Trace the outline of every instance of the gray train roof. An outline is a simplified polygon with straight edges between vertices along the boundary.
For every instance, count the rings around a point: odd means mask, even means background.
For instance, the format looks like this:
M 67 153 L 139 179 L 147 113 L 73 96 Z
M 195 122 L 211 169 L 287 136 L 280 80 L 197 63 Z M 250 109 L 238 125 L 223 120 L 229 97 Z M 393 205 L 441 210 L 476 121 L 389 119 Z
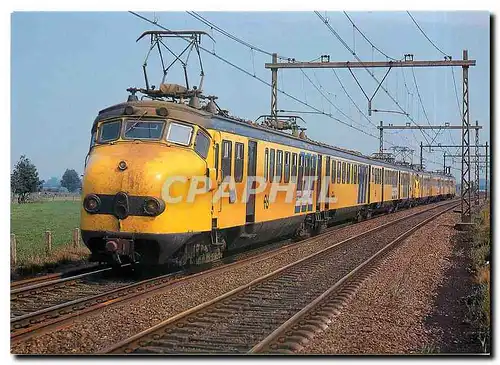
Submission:
M 276 130 L 258 125 L 248 123 L 219 116 L 213 116 L 206 128 L 211 128 L 248 137 L 286 145 L 322 154 L 345 159 L 360 163 L 381 166 L 398 170 L 417 173 L 425 175 L 429 175 L 440 176 L 449 178 L 449 176 L 426 171 L 416 171 L 407 167 L 386 162 L 349 152 L 336 147 L 312 140 L 301 139 L 292 135 Z
M 322 154 L 345 159 L 360 163 L 380 166 L 398 170 L 432 176 L 439 176 L 449 178 L 454 178 L 446 175 L 425 171 L 417 171 L 405 166 L 393 164 L 349 151 L 323 143 L 308 139 L 301 139 L 285 132 L 259 125 L 251 121 L 242 120 L 232 117 L 227 117 L 219 115 L 215 115 L 202 110 L 195 109 L 183 104 L 157 100 L 142 100 L 140 101 L 129 101 L 111 106 L 100 111 L 94 122 L 93 128 L 95 128 L 98 121 L 104 119 L 112 117 L 121 117 L 125 116 L 123 112 L 126 106 L 132 106 L 137 109 L 140 113 L 160 107 L 166 107 L 169 112 L 168 118 L 176 118 L 197 124 L 207 129 L 213 129 L 257 139 L 285 145 Z M 186 118 L 186 112 L 190 117 Z M 152 113 L 151 116 L 157 116 Z

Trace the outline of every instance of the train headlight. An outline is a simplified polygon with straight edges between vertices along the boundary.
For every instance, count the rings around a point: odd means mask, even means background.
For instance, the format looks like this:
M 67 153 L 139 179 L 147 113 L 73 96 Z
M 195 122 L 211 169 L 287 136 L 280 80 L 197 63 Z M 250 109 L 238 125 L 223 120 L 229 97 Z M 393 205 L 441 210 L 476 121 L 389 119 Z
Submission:
M 97 195 L 93 194 L 86 196 L 83 203 L 84 207 L 85 210 L 89 213 L 95 213 L 99 210 L 101 203 L 100 199 Z
M 156 198 L 150 197 L 152 198 L 146 198 L 143 207 L 145 213 L 150 216 L 156 216 L 160 214 L 164 211 L 165 207 L 165 205 L 163 201 Z

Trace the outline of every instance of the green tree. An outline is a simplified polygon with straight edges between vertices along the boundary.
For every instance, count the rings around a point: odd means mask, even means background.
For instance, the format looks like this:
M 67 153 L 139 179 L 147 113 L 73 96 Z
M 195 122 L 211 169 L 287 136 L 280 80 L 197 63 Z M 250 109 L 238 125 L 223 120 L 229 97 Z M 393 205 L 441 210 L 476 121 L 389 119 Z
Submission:
M 51 188 L 56 188 L 60 187 L 60 180 L 56 177 L 51 177 L 50 179 L 45 182 L 44 187 Z
M 11 175 L 11 187 L 12 191 L 17 197 L 19 204 L 26 202 L 27 198 L 30 193 L 40 191 L 43 181 L 39 179 L 37 169 L 35 165 L 23 154 L 18 162 L 17 162 Z
M 77 172 L 73 169 L 66 169 L 65 173 L 63 174 L 61 182 L 61 186 L 67 188 L 69 192 L 74 192 L 78 190 L 81 186 L 82 185 L 81 180 Z

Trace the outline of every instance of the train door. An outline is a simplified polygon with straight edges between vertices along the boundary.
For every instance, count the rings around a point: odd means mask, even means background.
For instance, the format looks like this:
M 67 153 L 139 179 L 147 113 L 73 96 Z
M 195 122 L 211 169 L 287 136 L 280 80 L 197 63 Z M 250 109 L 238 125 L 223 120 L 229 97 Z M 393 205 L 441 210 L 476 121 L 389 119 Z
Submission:
M 321 199 L 322 193 L 321 189 L 322 181 L 322 155 L 318 155 L 318 165 L 317 172 L 316 193 L 316 211 L 320 211 L 321 207 Z
M 367 168 L 368 173 L 367 174 L 367 182 L 368 180 L 367 188 L 368 192 L 367 197 L 367 203 L 368 205 L 371 201 L 371 197 L 370 199 L 371 193 L 372 173 L 373 168 L 369 165 Z
M 358 192 L 358 198 L 357 203 L 359 204 L 364 203 L 366 194 L 366 166 L 362 165 L 359 166 L 358 179 L 358 185 L 359 183 Z
M 384 197 L 385 183 L 385 177 L 386 171 L 384 167 L 383 167 L 380 169 L 381 173 L 381 177 L 380 175 L 381 181 L 381 187 L 382 185 L 381 192 L 381 203 L 385 202 L 384 201 Z
M 257 141 L 248 141 L 248 154 L 247 177 L 247 192 L 251 192 L 250 193 L 247 200 L 246 207 L 246 223 L 251 223 L 255 222 L 255 193 L 254 193 L 256 185 L 255 177 L 256 175 L 257 146 Z
M 329 210 L 329 206 L 330 188 L 330 177 L 332 172 L 331 171 L 331 166 L 330 157 L 326 157 L 325 160 L 325 180 L 326 194 L 323 195 L 326 197 L 325 202 L 325 210 Z

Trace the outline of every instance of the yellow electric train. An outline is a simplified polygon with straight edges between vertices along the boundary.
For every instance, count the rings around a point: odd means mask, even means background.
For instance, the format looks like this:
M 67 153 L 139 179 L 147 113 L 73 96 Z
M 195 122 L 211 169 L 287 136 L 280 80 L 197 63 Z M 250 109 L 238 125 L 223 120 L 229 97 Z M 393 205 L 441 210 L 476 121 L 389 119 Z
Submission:
M 265 117 L 262 123 L 238 119 L 218 107 L 214 97 L 204 97 L 199 89 L 161 82 L 159 89 L 149 85 L 146 76 L 146 89 L 130 88 L 128 100 L 100 111 L 92 126 L 90 151 L 87 156 L 82 188 L 81 231 L 83 240 L 92 253 L 92 260 L 119 264 L 127 262 L 146 265 L 171 263 L 178 265 L 203 262 L 220 258 L 226 251 L 279 238 L 316 234 L 325 226 L 349 219 L 363 220 L 378 212 L 391 212 L 400 208 L 450 198 L 455 195 L 455 181 L 452 176 L 416 170 L 310 140 L 299 129 L 293 117 L 286 119 Z M 142 34 L 151 36 L 152 44 L 163 36 L 192 37 L 194 43 L 203 32 L 179 32 L 155 31 Z M 141 100 L 135 95 L 143 93 Z
M 454 197 L 455 182 L 452 176 L 414 170 L 408 167 L 391 164 L 293 135 L 273 128 L 229 117 L 220 112 L 210 113 L 210 106 L 200 109 L 181 103 L 150 100 L 140 100 L 132 100 L 100 111 L 92 127 L 92 140 L 84 174 L 81 220 L 82 237 L 97 261 L 156 263 L 174 262 L 180 264 L 210 260 L 221 256 L 224 251 L 277 238 L 316 232 L 326 225 L 350 218 L 363 219 L 378 211 L 393 211 L 399 208 Z M 263 190 L 250 186 L 256 184 L 252 176 L 278 184 L 272 200 L 272 184 L 267 184 Z M 204 193 L 197 193 L 192 202 L 186 201 L 194 179 L 198 179 L 198 190 L 205 185 Z M 221 194 L 220 186 L 229 179 L 235 180 Z M 286 201 L 287 187 L 291 189 L 293 199 Z M 166 193 L 165 188 L 168 178 L 174 179 Z M 164 194 L 169 193 L 170 202 L 165 201 Z M 307 177 L 315 177 L 316 181 L 308 181 Z M 211 185 L 201 181 L 204 176 Z M 244 200 L 245 191 L 250 192 Z M 321 195 L 331 199 L 320 199 Z M 221 199 L 214 199 L 217 193 Z

